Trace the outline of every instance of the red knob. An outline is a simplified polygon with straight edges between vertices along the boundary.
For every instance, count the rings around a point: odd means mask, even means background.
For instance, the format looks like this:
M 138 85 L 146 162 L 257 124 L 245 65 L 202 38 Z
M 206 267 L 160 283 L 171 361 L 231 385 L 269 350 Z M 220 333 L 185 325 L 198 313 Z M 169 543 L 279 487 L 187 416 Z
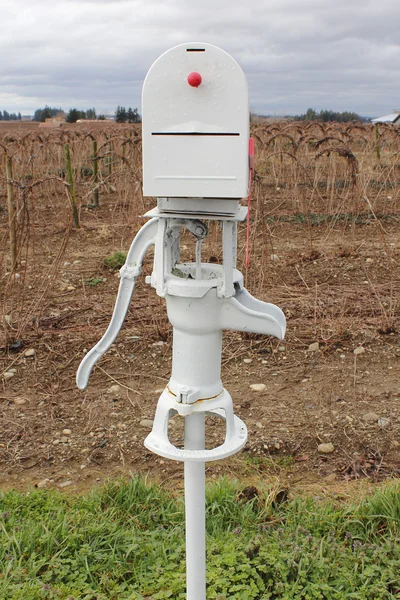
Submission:
M 202 82 L 202 76 L 197 72 L 193 72 L 188 75 L 187 80 L 190 86 L 198 88 Z

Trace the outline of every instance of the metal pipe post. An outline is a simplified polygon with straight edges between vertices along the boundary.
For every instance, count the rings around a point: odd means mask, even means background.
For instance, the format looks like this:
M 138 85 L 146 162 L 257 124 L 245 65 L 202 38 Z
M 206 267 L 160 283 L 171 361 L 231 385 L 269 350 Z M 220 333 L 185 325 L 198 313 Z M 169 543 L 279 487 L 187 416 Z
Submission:
M 205 462 L 184 462 L 185 496 L 186 532 L 186 570 L 187 600 L 206 600 L 206 545 L 205 522 Z M 185 427 L 184 448 L 190 450 L 202 450 L 205 446 L 205 415 L 202 413 L 185 416 Z

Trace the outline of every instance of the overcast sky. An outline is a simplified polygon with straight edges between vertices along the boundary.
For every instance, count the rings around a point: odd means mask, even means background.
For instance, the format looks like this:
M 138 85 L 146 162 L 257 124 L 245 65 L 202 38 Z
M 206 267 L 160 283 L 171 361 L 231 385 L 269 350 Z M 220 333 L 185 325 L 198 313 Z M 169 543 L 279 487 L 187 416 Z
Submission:
M 17 0 L 0 0 L 0 109 L 28 114 L 45 105 L 85 109 L 94 106 L 98 112 L 114 113 L 117 104 L 140 108 L 140 97 L 143 78 L 154 60 L 164 51 L 177 44 L 192 41 L 207 42 L 222 47 L 237 60 L 247 75 L 252 110 L 264 114 L 299 114 L 311 107 L 318 109 L 351 110 L 363 115 L 380 116 L 400 107 L 400 0 L 187 0 Z

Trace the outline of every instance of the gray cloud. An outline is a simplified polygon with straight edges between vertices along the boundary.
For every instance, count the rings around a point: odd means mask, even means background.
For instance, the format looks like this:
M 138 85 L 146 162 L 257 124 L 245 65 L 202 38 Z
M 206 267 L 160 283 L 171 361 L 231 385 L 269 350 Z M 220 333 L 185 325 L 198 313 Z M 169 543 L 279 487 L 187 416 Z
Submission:
M 398 28 L 400 20 L 400 5 L 393 0 L 382 0 L 378 3 L 365 0 L 262 0 L 244 3 L 237 0 L 159 0 L 38 0 L 34 3 L 29 0 L 3 0 L 0 30 L 0 110 L 31 112 L 47 103 L 56 106 L 86 108 L 94 106 L 100 111 L 114 112 L 117 105 L 139 106 L 142 81 L 149 67 L 159 54 L 176 44 L 189 41 L 204 41 L 220 46 L 235 57 L 242 66 L 248 78 L 252 109 L 265 114 L 304 112 L 308 107 L 350 110 L 369 115 L 383 114 L 400 104 L 400 85 L 397 72 L 400 56 Z

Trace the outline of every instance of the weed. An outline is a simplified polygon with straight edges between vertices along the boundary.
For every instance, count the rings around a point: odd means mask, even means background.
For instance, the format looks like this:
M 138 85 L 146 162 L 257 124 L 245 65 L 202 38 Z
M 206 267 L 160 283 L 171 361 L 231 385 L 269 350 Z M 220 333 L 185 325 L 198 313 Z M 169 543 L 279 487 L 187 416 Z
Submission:
M 112 254 L 106 258 L 104 260 L 104 265 L 114 271 L 122 267 L 125 263 L 127 255 L 125 252 L 117 251 Z
M 244 497 L 237 483 L 222 480 L 207 487 L 207 599 L 214 600 L 225 598 L 235 599 L 338 600 L 349 598 L 357 600 L 400 599 L 398 574 L 400 563 L 399 527 L 400 521 L 399 482 L 392 481 L 358 504 L 343 504 L 300 498 L 276 502 L 276 493 L 260 488 L 254 496 Z M 115 482 L 85 497 L 68 497 L 52 491 L 36 491 L 26 494 L 12 491 L 0 496 L 0 562 L 2 566 L 0 581 L 0 599 L 17 600 L 89 598 L 99 600 L 142 600 L 148 596 L 154 600 L 185 599 L 184 501 L 140 478 L 130 480 Z
M 90 287 L 94 287 L 100 284 L 104 281 L 102 277 L 91 277 L 93 278 L 89 278 L 86 282 L 86 286 L 87 285 Z

